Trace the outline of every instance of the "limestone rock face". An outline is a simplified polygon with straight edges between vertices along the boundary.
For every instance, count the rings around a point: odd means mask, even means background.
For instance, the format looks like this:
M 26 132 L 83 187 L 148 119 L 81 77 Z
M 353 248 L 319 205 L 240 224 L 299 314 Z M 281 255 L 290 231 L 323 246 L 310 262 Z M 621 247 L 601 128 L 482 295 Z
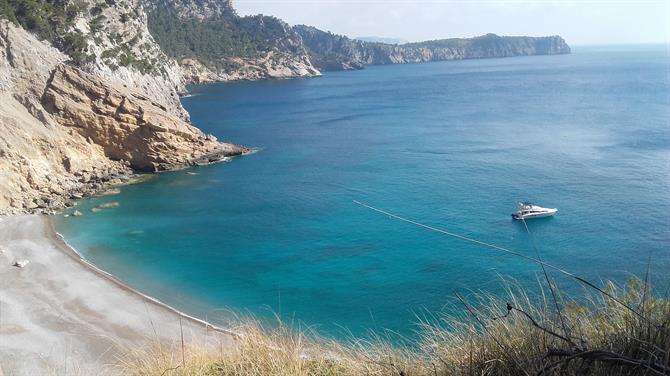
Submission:
M 171 0 L 144 0 L 144 3 L 147 8 L 152 8 L 162 6 L 171 6 L 176 10 L 181 18 L 204 20 L 223 17 L 237 17 L 237 13 L 233 6 L 232 0 L 181 0 L 177 1 Z
M 90 194 L 111 184 L 119 184 L 129 179 L 131 171 L 126 164 L 105 158 L 100 146 L 89 143 L 82 137 L 70 134 L 55 123 L 45 123 L 34 117 L 26 107 L 10 94 L 3 93 L 0 98 L 0 214 L 7 214 L 38 210 L 56 209 L 64 206 L 71 197 L 82 197 Z
M 69 128 L 93 143 L 101 146 L 106 156 L 111 159 L 127 161 L 133 169 L 143 171 L 158 171 L 187 166 L 203 159 L 217 160 L 227 156 L 242 154 L 246 149 L 232 145 L 219 143 L 213 136 L 204 134 L 196 128 L 168 112 L 166 108 L 143 94 L 109 84 L 102 79 L 72 67 L 60 65 L 55 70 L 42 96 L 42 104 L 60 125 Z
M 311 63 L 306 56 L 292 56 L 288 54 L 274 51 L 270 51 L 263 57 L 253 59 L 245 58 L 232 58 L 228 60 L 238 68 L 221 70 L 213 69 L 201 63 L 195 59 L 188 58 L 181 61 L 182 74 L 186 81 L 192 83 L 201 83 L 242 80 L 279 79 L 283 79 L 301 77 L 311 77 L 320 76 L 321 74 Z
M 140 0 L 116 0 L 104 2 L 96 0 L 79 0 L 87 6 L 88 11 L 79 15 L 74 29 L 86 37 L 87 51 L 90 57 L 89 61 L 80 65 L 82 70 L 100 77 L 114 84 L 129 87 L 136 91 L 150 96 L 173 114 L 188 121 L 188 114 L 181 105 L 178 95 L 186 93 L 185 82 L 177 62 L 167 57 L 148 30 L 147 16 L 143 9 Z
M 41 105 L 40 98 L 53 70 L 68 58 L 53 47 L 37 40 L 31 33 L 0 20 L 0 213 L 14 213 L 63 207 L 71 195 L 85 195 L 112 183 L 119 183 L 128 177 L 131 171 L 124 163 L 111 160 L 105 157 L 100 146 L 88 142 L 81 136 L 69 134 L 66 129 L 60 126 Z

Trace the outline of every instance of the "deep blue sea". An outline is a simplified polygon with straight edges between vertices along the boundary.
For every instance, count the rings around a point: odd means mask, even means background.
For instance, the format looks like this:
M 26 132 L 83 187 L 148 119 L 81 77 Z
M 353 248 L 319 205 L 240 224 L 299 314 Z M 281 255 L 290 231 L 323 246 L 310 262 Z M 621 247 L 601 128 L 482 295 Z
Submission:
M 439 310 L 454 301 L 454 293 L 501 292 L 501 277 L 510 277 L 531 288 L 537 288 L 538 267 L 533 263 L 392 219 L 353 203 L 357 200 L 439 228 L 535 256 L 532 243 L 522 223 L 512 221 L 510 214 L 520 199 L 560 209 L 556 217 L 527 222 L 544 260 L 598 283 L 610 279 L 624 283 L 632 274 L 644 276 L 648 265 L 656 287 L 665 292 L 670 282 L 670 59 L 667 46 L 622 46 L 618 47 L 575 47 L 572 55 L 457 61 L 410 65 L 376 66 L 360 71 L 328 72 L 320 78 L 215 84 L 192 87 L 193 96 L 182 99 L 195 125 L 221 139 L 257 148 L 259 152 L 227 163 L 161 174 L 145 183 L 122 187 L 121 194 L 84 201 L 77 206 L 85 216 L 57 219 L 58 230 L 88 259 L 133 286 L 187 312 L 219 323 L 233 311 L 269 317 L 276 313 L 286 320 L 319 326 L 324 332 L 337 335 L 347 328 L 357 335 L 370 328 L 387 328 L 409 334 L 417 312 Z M 556 273 L 549 272 L 566 291 L 582 292 L 580 286 Z M 89 208 L 110 201 L 120 202 L 120 207 L 93 213 Z

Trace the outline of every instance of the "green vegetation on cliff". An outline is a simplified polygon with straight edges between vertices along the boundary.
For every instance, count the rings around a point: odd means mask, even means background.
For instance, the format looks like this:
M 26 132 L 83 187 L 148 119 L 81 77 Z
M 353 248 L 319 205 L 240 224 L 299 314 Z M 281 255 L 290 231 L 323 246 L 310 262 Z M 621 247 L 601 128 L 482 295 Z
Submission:
M 570 49 L 565 43 L 562 38 L 556 36 L 538 37 L 516 36 L 500 36 L 491 33 L 471 38 L 455 38 L 425 41 L 421 42 L 403 44 L 401 48 L 406 49 L 426 48 L 431 49 L 461 49 L 470 54 L 484 55 L 491 54 L 506 56 L 509 55 L 520 55 L 531 54 L 535 55 L 558 54 L 569 53 Z
M 382 64 L 416 63 L 420 62 L 467 59 L 556 54 L 563 54 L 570 53 L 570 48 L 560 36 L 539 37 L 512 37 L 489 34 L 472 38 L 455 38 L 404 44 L 400 45 L 361 41 L 323 31 L 309 26 L 299 25 L 294 27 L 295 31 L 300 34 L 314 64 L 319 68 L 332 70 L 339 69 L 360 69 L 367 65 Z
M 47 40 L 60 50 L 69 55 L 77 65 L 93 58 L 87 51 L 86 37 L 78 31 L 71 31 L 77 16 L 86 10 L 86 5 L 82 3 L 53 0 L 0 0 L 0 18 L 4 18 L 36 34 L 40 39 Z
M 286 29 L 282 21 L 276 18 L 264 16 L 246 17 L 239 17 L 234 14 L 203 19 L 192 17 L 181 17 L 176 9 L 169 6 L 159 6 L 148 12 L 149 30 L 153 36 L 167 55 L 176 59 L 195 58 L 207 65 L 225 69 L 234 63 L 229 60 L 233 58 L 258 58 L 272 49 L 282 47 L 278 40 L 286 37 Z

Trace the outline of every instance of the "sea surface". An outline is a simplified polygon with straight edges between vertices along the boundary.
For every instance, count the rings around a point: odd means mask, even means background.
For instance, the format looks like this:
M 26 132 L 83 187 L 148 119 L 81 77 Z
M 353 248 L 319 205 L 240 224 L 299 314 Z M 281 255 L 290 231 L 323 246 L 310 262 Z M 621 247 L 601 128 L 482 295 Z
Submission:
M 667 46 L 575 47 L 571 55 L 506 58 L 373 67 L 360 71 L 328 72 L 320 78 L 215 84 L 192 87 L 193 96 L 182 99 L 195 125 L 223 140 L 255 147 L 259 152 L 226 163 L 161 174 L 143 183 L 122 187 L 120 194 L 80 202 L 81 217 L 58 218 L 57 229 L 88 259 L 131 285 L 182 310 L 216 322 L 225 322 L 232 314 L 277 315 L 290 322 L 317 327 L 328 335 L 363 334 L 369 329 L 389 328 L 410 335 L 417 316 L 427 311 L 458 310 L 453 294 L 469 296 L 476 291 L 503 293 L 503 279 L 511 278 L 535 292 L 540 271 L 532 262 L 409 224 L 360 206 L 354 200 L 439 228 L 536 257 L 533 239 L 543 260 L 598 283 L 610 279 L 622 284 L 632 275 L 644 276 L 648 270 L 659 292 L 667 291 L 670 283 L 670 60 Z M 554 218 L 529 221 L 530 236 L 523 225 L 509 216 L 521 199 L 560 209 Z M 550 275 L 567 292 L 581 293 L 581 285 L 550 270 Z M 121 206 L 92 213 L 90 208 L 110 201 Z

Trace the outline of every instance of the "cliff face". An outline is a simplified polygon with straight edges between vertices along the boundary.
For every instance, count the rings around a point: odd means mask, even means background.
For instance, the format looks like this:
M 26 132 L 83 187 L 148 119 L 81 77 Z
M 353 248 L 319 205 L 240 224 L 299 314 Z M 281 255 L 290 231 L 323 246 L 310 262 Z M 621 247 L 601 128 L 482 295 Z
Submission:
M 185 19 L 193 19 L 201 21 L 205 20 L 223 18 L 221 17 L 231 18 L 238 17 L 231 0 L 145 0 L 144 4 L 148 11 L 152 11 L 159 7 L 169 7 L 175 10 L 180 18 Z
M 81 50 L 82 57 L 75 59 L 74 64 L 84 71 L 102 78 L 117 85 L 129 87 L 148 96 L 165 107 L 167 111 L 187 121 L 188 115 L 179 102 L 179 94 L 186 93 L 185 82 L 177 63 L 166 56 L 149 32 L 147 15 L 142 9 L 142 5 L 139 0 L 111 0 L 107 1 L 87 0 L 79 0 L 78 4 L 82 10 L 76 15 L 68 32 L 80 37 L 84 46 Z
M 89 38 L 89 50 L 95 57 L 94 61 L 83 66 L 83 70 L 122 86 L 131 87 L 145 95 L 151 96 L 153 100 L 163 105 L 167 111 L 187 121 L 188 114 L 181 105 L 178 95 L 186 93 L 185 82 L 178 65 L 165 55 L 149 32 L 146 13 L 140 10 L 142 6 L 138 0 L 114 0 L 111 6 L 98 5 L 111 3 L 88 0 L 91 4 L 89 9 L 100 7 L 100 11 L 89 11 L 77 25 Z
M 346 37 L 325 32 L 309 26 L 300 25 L 293 28 L 300 35 L 316 67 L 327 70 L 360 69 L 367 65 L 380 64 L 394 64 L 449 60 L 537 55 L 558 54 L 565 54 L 570 53 L 570 48 L 560 36 L 541 37 L 502 37 L 492 34 L 466 39 L 448 39 L 398 45 L 367 42 L 350 39 Z
M 145 7 L 147 11 L 150 31 L 167 54 L 179 62 L 183 75 L 187 81 L 197 83 L 202 82 L 250 79 L 305 77 L 317 76 L 321 73 L 313 66 L 300 36 L 286 23 L 274 17 L 258 16 L 238 17 L 230 1 L 202 0 L 145 0 Z
M 72 66 L 70 57 L 43 41 L 38 40 L 35 35 L 4 20 L 0 21 L 0 213 L 13 213 L 37 210 L 50 210 L 62 207 L 71 199 L 92 194 L 110 185 L 121 183 L 128 180 L 133 170 L 152 171 L 176 168 L 198 163 L 206 163 L 218 160 L 225 156 L 243 153 L 246 149 L 228 144 L 222 144 L 188 124 L 180 114 L 182 110 L 173 106 L 160 95 L 147 96 L 148 87 L 125 85 L 100 73 L 93 74 Z M 170 92 L 171 87 L 167 86 L 162 90 Z
M 30 210 L 62 207 L 67 199 L 101 187 L 106 182 L 119 183 L 129 175 L 130 170 L 125 164 L 107 159 L 100 146 L 89 142 L 82 137 L 73 135 L 57 123 L 42 106 L 41 97 L 53 69 L 66 61 L 69 57 L 39 40 L 24 30 L 0 20 L 0 213 L 13 213 Z
M 166 108 L 143 94 L 110 84 L 99 77 L 85 73 L 78 69 L 63 65 L 57 66 L 45 88 L 41 104 L 60 126 L 69 128 L 87 140 L 101 147 L 106 157 L 127 162 L 135 170 L 151 172 L 183 167 L 202 161 L 212 162 L 220 160 L 224 157 L 241 153 L 242 149 L 233 145 L 219 143 L 214 136 L 203 134 L 201 131 L 168 112 Z
M 315 66 L 324 70 L 338 70 L 361 69 L 366 65 L 371 64 L 380 60 L 373 57 L 375 50 L 370 46 L 385 46 L 382 44 L 365 42 L 348 38 L 349 37 L 328 33 L 311 26 L 300 25 L 294 26 L 294 30 L 301 36 Z

